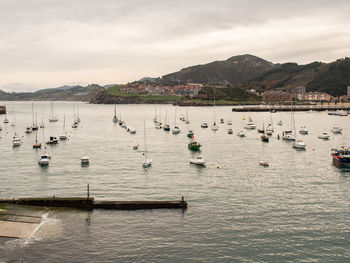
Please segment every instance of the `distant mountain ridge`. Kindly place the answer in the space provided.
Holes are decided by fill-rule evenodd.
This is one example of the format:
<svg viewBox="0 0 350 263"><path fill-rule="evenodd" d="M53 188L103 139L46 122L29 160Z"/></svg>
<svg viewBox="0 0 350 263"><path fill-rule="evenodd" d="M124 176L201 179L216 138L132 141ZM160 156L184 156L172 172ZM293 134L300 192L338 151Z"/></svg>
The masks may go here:
<svg viewBox="0 0 350 263"><path fill-rule="evenodd" d="M7 100L11 101L20 100L56 100L79 101L89 101L93 97L100 91L105 89L105 88L96 84L91 84L87 86L69 86L67 85L55 88L45 89L39 90L35 92L26 92L14 93L16 92L8 93L0 90L0 100Z"/></svg>

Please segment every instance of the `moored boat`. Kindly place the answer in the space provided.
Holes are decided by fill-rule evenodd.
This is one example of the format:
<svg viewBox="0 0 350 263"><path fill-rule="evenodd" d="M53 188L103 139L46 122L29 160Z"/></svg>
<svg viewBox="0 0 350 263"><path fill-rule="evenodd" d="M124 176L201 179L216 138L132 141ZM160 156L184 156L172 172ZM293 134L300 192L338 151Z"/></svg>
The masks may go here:
<svg viewBox="0 0 350 263"><path fill-rule="evenodd" d="M342 128L339 126L333 126L331 130L332 133L342 133Z"/></svg>
<svg viewBox="0 0 350 263"><path fill-rule="evenodd" d="M330 136L325 130L321 135L318 136L319 140L320 139L328 140Z"/></svg>
<svg viewBox="0 0 350 263"><path fill-rule="evenodd" d="M296 139L295 143L294 141L293 144L293 148L300 149L305 149L306 147L306 146L305 142L301 139Z"/></svg>
<svg viewBox="0 0 350 263"><path fill-rule="evenodd" d="M332 149L332 151L331 155L333 159L333 165L334 165L339 168L346 167L350 167L350 148L347 146L341 146L336 149Z"/></svg>
<svg viewBox="0 0 350 263"><path fill-rule="evenodd" d="M205 162L206 163L202 156L200 155L198 156L197 156L194 158L189 160L189 163L192 164L198 165L201 166L205 166Z"/></svg>

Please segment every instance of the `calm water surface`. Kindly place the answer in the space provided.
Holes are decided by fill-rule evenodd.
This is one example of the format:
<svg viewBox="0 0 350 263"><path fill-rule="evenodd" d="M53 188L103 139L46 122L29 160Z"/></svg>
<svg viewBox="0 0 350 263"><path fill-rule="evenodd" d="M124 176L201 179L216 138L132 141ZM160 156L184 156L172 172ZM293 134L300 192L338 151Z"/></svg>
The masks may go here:
<svg viewBox="0 0 350 263"><path fill-rule="evenodd" d="M154 128L153 120L155 105L117 105L117 112L127 124L136 128L137 133L133 135L112 122L114 106L76 103L82 121L78 129L70 128L73 121L74 102L54 102L54 113L60 120L56 123L48 123L51 107L50 102L35 102L34 106L39 125L44 112L45 137L58 136L63 124L64 113L69 134L69 140L47 148L52 155L52 162L46 170L37 165L40 152L32 149L36 134L25 135L24 131L32 122L31 102L6 102L10 121L16 120L16 131L23 136L24 144L13 150L11 140L15 128L3 123L4 115L0 116L3 129L0 133L0 198L48 196L86 196L86 184L90 183L91 195L100 200L178 200L183 195L189 204L188 210L118 211L96 210L92 212L60 209L48 212L49 217L31 240L0 240L0 262L324 262L349 262L350 236L350 173L336 169L331 162L330 149L343 143L350 144L350 117L329 116L325 113L295 113L296 127L306 125L310 134L302 137L307 145L307 151L296 151L290 143L275 138L283 129L290 128L291 113L275 113L271 115L275 124L281 119L284 123L282 127L275 125L275 132L268 143L262 143L256 130L247 131L247 138L240 138L235 134L242 128L249 113L233 113L230 107L216 107L216 119L232 120L233 135L227 134L227 124L221 124L217 132L200 128L201 122L213 123L213 107L188 107L190 127L195 133L196 139L203 144L201 153L208 163L204 169L187 163L195 155L187 149L186 125L179 118L180 114L186 115L186 108L177 108L177 123L183 131L177 135ZM144 121L146 126L147 147L153 160L152 167L146 170L142 168L144 137L143 131ZM330 141L322 141L316 137L325 129L329 131L333 125L341 125L345 135L331 135ZM174 126L175 108L169 105L157 105L163 121L167 112L171 126ZM270 113L250 113L259 128L270 119ZM80 167L80 157L87 154L91 160L89 167ZM271 166L265 168L258 165L259 160L267 160ZM132 145L140 144L139 151L132 150ZM38 139L42 140L42 130L38 131Z"/></svg>

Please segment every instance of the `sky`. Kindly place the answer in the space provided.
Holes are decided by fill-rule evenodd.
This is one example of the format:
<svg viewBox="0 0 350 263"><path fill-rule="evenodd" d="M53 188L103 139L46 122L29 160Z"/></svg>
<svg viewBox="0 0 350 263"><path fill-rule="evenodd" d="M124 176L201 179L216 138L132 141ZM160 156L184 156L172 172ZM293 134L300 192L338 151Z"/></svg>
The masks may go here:
<svg viewBox="0 0 350 263"><path fill-rule="evenodd" d="M225 60L232 56L246 54L252 54L274 63L295 62L302 64L310 63L314 61L330 62L350 55L350 0L302 0L156 0L0 0L0 89L9 92L32 91L64 85L75 85L125 83L147 76L158 77L192 65L203 64L217 60Z"/></svg>

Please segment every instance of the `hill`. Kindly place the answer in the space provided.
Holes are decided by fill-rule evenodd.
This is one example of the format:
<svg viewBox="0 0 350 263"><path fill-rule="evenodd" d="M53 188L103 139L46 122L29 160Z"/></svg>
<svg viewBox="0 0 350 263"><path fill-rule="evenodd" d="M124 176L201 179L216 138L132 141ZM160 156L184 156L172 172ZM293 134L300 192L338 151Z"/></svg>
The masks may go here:
<svg viewBox="0 0 350 263"><path fill-rule="evenodd" d="M255 56L247 54L247 55L234 56L224 61L215 61L207 64L188 67L176 72L162 76L161 81L166 84L189 83L216 84L221 84L228 85L226 84L236 85L246 81L274 67L273 64L265 60Z"/></svg>
<svg viewBox="0 0 350 263"><path fill-rule="evenodd" d="M79 101L87 101L96 95L99 91L105 89L97 84L92 84L84 87L82 86L64 86L56 88L48 89L44 89L34 92L18 93L12 92L14 93L8 93L0 90L0 100L8 101L33 100L56 100Z"/></svg>

